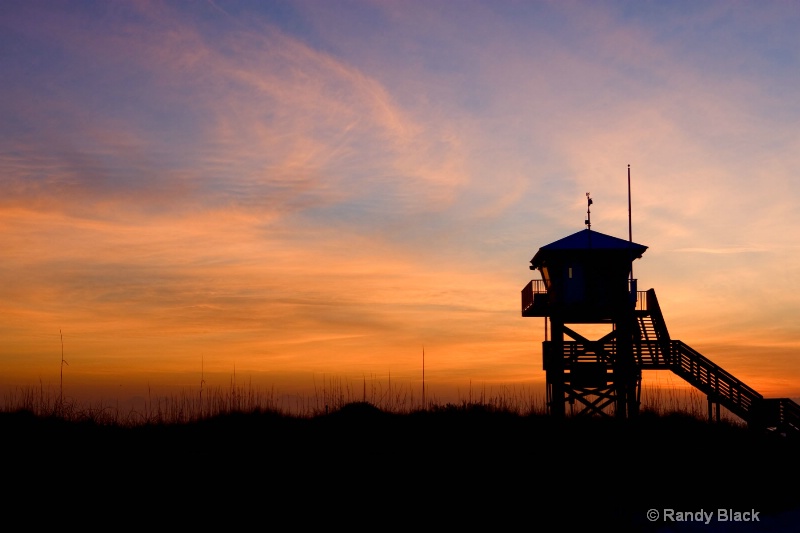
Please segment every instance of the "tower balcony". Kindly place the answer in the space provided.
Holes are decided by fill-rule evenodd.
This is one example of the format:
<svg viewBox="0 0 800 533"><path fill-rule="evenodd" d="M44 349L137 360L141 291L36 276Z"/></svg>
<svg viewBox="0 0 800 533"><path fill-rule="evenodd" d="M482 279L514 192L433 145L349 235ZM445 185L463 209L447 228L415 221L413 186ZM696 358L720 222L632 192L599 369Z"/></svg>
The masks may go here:
<svg viewBox="0 0 800 533"><path fill-rule="evenodd" d="M555 309L570 314L591 316L604 315L610 309L617 309L630 305L637 311L647 311L646 291L637 291L637 279L627 279L627 292L624 284L612 293L601 291L585 294L579 298L565 302L563 297L564 291L552 286L549 292L544 280L532 280L521 290L521 313L523 317L550 317Z"/></svg>
<svg viewBox="0 0 800 533"><path fill-rule="evenodd" d="M548 300L547 291L543 280L531 280L522 290L521 294L522 302L522 317L540 317L549 316L548 309Z"/></svg>

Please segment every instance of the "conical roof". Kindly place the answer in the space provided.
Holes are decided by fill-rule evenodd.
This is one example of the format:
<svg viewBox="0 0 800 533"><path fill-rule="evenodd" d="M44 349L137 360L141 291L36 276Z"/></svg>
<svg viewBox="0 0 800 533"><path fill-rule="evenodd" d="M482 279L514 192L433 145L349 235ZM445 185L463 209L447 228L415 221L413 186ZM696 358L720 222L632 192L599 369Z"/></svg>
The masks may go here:
<svg viewBox="0 0 800 533"><path fill-rule="evenodd" d="M533 268L537 268L550 255L554 252L557 254L562 251L596 251L628 253L631 261L642 256L648 246L646 246L608 235L595 231L585 229L541 247L531 261Z"/></svg>

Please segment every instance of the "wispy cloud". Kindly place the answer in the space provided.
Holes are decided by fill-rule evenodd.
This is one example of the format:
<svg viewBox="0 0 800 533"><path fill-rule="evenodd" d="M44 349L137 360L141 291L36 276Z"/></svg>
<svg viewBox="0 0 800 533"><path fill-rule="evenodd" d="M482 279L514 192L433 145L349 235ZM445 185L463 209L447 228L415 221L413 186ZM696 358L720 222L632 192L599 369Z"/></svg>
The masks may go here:
<svg viewBox="0 0 800 533"><path fill-rule="evenodd" d="M676 252L710 254L731 254L754 253L763 253L767 251L763 248L755 247L710 247L708 248L678 248L671 251Z"/></svg>
<svg viewBox="0 0 800 533"><path fill-rule="evenodd" d="M245 7L220 1L188 7L168 4L15 5L0 21L10 53L0 58L6 76L0 86L0 140L0 245L5 251L0 273L12 282L0 289L4 375L48 375L53 331L64 329L74 354L70 371L91 367L96 376L181 372L206 353L209 372L237 368L252 372L311 373L417 372L420 347L426 345L441 376L540 379L529 361L539 350L530 333L541 328L519 318L519 291L531 275L527 262L538 247L583 228L586 191L593 193L593 229L623 237L627 232L626 165L632 165L634 239L650 247L635 268L641 284L656 287L676 329L714 342L759 337L767 328L783 348L799 343L797 328L781 314L796 307L797 217L798 107L789 88L797 84L796 32L767 32L798 17L773 6L739 12L716 2L684 11L660 6L465 3L457 13L443 4L358 3L346 6L300 2ZM765 40L742 40L738 30Z"/></svg>

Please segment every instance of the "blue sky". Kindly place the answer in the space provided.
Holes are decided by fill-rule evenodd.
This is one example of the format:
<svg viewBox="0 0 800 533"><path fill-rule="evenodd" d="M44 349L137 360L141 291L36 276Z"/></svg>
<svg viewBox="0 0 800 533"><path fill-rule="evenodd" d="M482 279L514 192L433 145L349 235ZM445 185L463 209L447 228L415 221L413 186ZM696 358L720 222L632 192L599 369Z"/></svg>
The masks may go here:
<svg viewBox="0 0 800 533"><path fill-rule="evenodd" d="M534 276L527 263L539 247L584 228L586 192L593 194L592 230L627 237L627 165L631 165L634 240L650 247L634 270L641 288L655 287L671 333L767 395L800 396L797 206L800 103L795 94L800 72L800 7L790 2L219 2L94 3L10 2L0 7L0 108L5 119L0 126L0 245L6 252L2 266L0 372L9 387L57 380L62 329L75 392L99 388L131 394L152 382L163 388L193 386L200 367L224 381L234 370L263 384L302 388L322 374L357 380L369 374L418 381L420 352L425 345L431 385L461 387L470 382L542 386L540 322L519 317L519 290Z"/></svg>

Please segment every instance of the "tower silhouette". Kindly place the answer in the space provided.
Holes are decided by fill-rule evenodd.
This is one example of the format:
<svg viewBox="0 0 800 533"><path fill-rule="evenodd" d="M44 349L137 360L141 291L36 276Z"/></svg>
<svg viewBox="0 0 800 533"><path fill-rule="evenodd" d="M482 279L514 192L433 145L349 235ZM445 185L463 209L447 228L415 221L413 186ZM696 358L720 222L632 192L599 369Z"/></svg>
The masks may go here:
<svg viewBox="0 0 800 533"><path fill-rule="evenodd" d="M721 406L753 427L800 436L800 405L788 398L768 399L681 341L671 339L654 290L639 291L637 280L632 277L633 261L642 257L647 246L594 231L588 228L541 247L530 261L530 269L539 271L542 279L530 281L521 291L522 317L545 317L545 333L542 352L546 380L548 413L558 416L573 415L599 415L623 418L635 417L639 412L641 401L642 370L671 370L707 396L709 419L720 419ZM591 339L578 331L587 327L606 331L600 338ZM590 225L588 208L586 224Z"/></svg>
<svg viewBox="0 0 800 533"><path fill-rule="evenodd" d="M632 261L642 256L648 247L587 229L586 229L541 247L532 259L530 268L540 271L542 279L528 284L522 292L523 305L522 315L526 317L544 317L549 324L549 337L543 344L543 363L546 374L548 410L553 414L564 415L568 403L572 410L578 405L578 413L605 414L611 409L619 417L635 416L639 409L641 373L633 355L634 313L637 297L636 282L630 278ZM580 324L602 324L611 329L599 339L588 339L577 331Z"/></svg>

